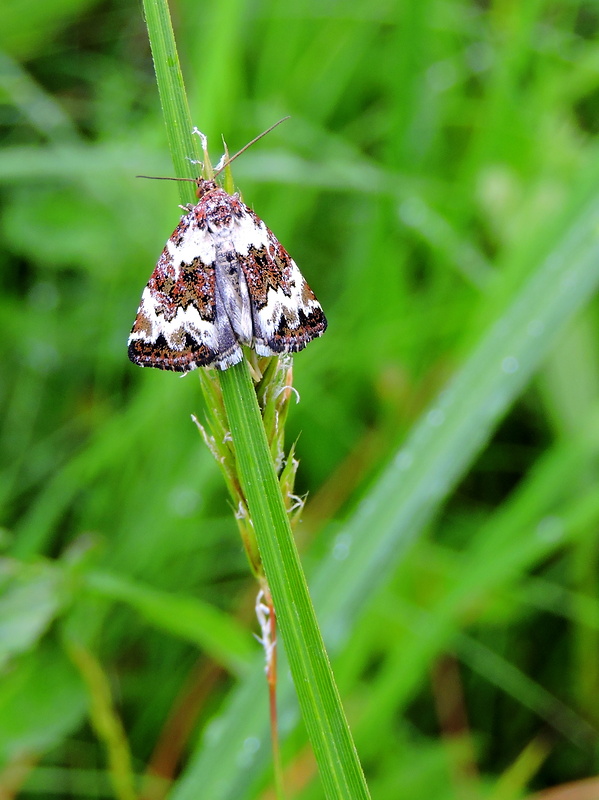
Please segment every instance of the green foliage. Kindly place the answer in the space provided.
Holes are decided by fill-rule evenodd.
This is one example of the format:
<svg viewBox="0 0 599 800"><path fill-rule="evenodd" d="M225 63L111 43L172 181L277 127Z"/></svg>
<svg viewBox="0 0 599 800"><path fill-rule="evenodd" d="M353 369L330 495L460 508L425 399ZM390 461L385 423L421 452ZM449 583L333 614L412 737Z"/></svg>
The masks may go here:
<svg viewBox="0 0 599 800"><path fill-rule="evenodd" d="M453 800L466 794L504 800L596 775L599 683L599 607L596 553L599 361L595 288L599 279L597 167L597 7L591 3L358 2L340 7L311 3L198 3L180 0L173 13L193 121L216 145L222 132L232 152L287 112L293 117L235 163L235 180L249 202L291 252L325 307L331 328L295 359L295 383L302 401L289 407L287 448L297 438L297 493L311 493L296 533L318 617L373 797ZM272 783L262 652L251 653L253 587L219 472L189 416L204 417L197 379L137 369L126 360L125 343L143 285L178 217L176 185L135 181L135 174L173 174L143 21L138 5L53 2L6 4L1 13L0 44L2 235L0 313L5 347L0 375L1 543L7 556L0 573L0 760L0 784L27 797L115 797L106 773L121 719L136 776L149 771L170 779L170 800L207 799L256 798ZM281 664L280 711L289 795L306 799L323 797L285 667ZM75 645L102 671L91 682L68 654ZM111 687L102 734L94 686Z"/></svg>

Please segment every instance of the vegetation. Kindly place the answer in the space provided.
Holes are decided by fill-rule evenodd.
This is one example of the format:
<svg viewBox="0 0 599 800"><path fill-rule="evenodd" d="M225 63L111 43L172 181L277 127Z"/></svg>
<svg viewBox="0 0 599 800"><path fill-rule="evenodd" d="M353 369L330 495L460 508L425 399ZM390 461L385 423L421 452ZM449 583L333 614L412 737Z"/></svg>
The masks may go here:
<svg viewBox="0 0 599 800"><path fill-rule="evenodd" d="M235 162L234 177L244 196L294 256L325 308L330 330L295 358L294 381L302 402L289 405L287 440L300 460L295 490L310 494L296 535L317 615L372 796L390 800L559 798L566 782L577 799L598 794L599 641L598 552L599 358L595 291L599 282L598 9L595 3L357 2L339 5L178 1L172 12L193 122L209 136L215 161L222 132L232 153L286 113L293 117ZM205 416L198 377L137 369L127 361L125 344L143 285L179 215L177 185L137 181L135 174L173 174L143 17L138 3L22 2L0 8L0 89L2 96L0 310L5 348L0 375L0 432L3 559L0 564L0 796L236 800L274 796L263 653L253 639L255 591L220 474L189 415ZM279 715L287 796L307 800L325 796L281 653Z"/></svg>

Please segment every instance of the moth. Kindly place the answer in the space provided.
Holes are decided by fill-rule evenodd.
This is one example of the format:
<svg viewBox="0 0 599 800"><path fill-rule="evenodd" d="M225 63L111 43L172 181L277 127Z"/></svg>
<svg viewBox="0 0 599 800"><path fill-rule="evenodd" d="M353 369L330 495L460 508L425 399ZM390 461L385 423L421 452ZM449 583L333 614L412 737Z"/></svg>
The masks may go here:
<svg viewBox="0 0 599 800"><path fill-rule="evenodd" d="M268 227L236 194L230 195L213 180L198 178L196 182L198 203L189 206L167 243L145 288L128 343L129 358L139 366L186 372L201 366L224 370L242 360L242 344L251 347L260 357L300 351L313 339L322 335L328 325L322 308L294 261Z"/></svg>

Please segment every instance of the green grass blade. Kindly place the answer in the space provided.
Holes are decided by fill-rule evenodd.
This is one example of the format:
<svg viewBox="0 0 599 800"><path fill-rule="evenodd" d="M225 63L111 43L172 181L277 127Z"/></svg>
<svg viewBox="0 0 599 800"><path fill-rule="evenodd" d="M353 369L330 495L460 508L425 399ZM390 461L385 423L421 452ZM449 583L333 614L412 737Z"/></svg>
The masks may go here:
<svg viewBox="0 0 599 800"><path fill-rule="evenodd" d="M369 794L342 707L310 598L271 458L246 361L222 373L221 384L235 448L240 478L247 498L269 587L273 596L278 621L304 720L314 750L327 798L367 798Z"/></svg>
<svg viewBox="0 0 599 800"><path fill-rule="evenodd" d="M144 9L160 99L167 133L168 142L174 166L176 177L194 178L198 175L198 167L193 165L189 159L199 161L201 157L198 138L192 135L193 127L171 21L167 3L162 0L144 0ZM185 182L178 183L182 202L188 202L194 199L193 184Z"/></svg>
<svg viewBox="0 0 599 800"><path fill-rule="evenodd" d="M365 781L343 710L310 600L275 473L246 362L224 372L220 379L239 466L240 477L245 490L278 619L307 728L319 766L327 797L355 799L369 797ZM158 0L146 0L144 5L161 100L176 172L181 176L189 175L186 147L191 138L191 123L167 4Z"/></svg>

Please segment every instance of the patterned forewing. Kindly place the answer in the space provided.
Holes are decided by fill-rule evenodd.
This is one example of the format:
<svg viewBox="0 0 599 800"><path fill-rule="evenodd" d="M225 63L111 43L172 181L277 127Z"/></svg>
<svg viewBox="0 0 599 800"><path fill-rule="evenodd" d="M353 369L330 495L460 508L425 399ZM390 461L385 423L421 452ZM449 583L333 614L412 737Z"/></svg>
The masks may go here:
<svg viewBox="0 0 599 800"><path fill-rule="evenodd" d="M229 364L241 359L241 353L226 315L219 312L215 289L214 248L211 235L198 225L195 216L191 213L184 216L168 241L144 291L129 341L129 356L136 364L184 372L224 360Z"/></svg>
<svg viewBox="0 0 599 800"><path fill-rule="evenodd" d="M169 240L142 295L142 299L129 340L129 356L136 364L186 372L200 366L214 365L224 370L242 359L241 343L252 346L260 356L299 351L310 341L323 333L327 325L321 306L294 262L262 220L235 195L231 196L211 182L203 181L199 202L184 215Z"/></svg>
<svg viewBox="0 0 599 800"><path fill-rule="evenodd" d="M285 352L295 352L303 349L308 342L322 334L326 328L327 322L320 305L296 264L275 236L252 210L245 206L246 215L240 227L242 233L244 228L253 227L260 235L245 238L253 240L241 258L241 265L246 278L251 302L254 331L254 348L261 356Z"/></svg>

